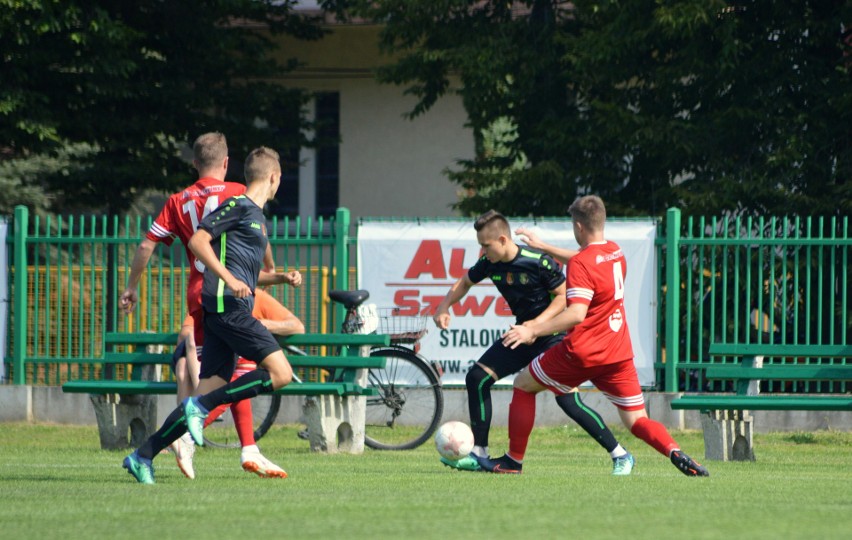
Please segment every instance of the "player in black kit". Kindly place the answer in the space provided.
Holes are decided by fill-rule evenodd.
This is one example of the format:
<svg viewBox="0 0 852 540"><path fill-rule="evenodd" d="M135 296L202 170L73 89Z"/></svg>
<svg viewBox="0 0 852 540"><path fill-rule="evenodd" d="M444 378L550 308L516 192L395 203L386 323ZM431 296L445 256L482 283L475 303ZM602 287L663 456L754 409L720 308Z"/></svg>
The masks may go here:
<svg viewBox="0 0 852 540"><path fill-rule="evenodd" d="M234 402L277 390L292 381L292 370L276 339L252 314L255 288L267 245L266 220L261 209L278 189L281 173L279 155L273 150L263 147L251 151L245 162L246 194L230 198L203 219L187 245L205 266L202 300L206 341L196 397L189 397L169 415L161 428L124 460L123 467L141 483L154 484L152 459L187 430L199 446L203 445L203 423L208 412L221 404ZM235 366L235 355L257 361L260 368L229 382Z"/></svg>
<svg viewBox="0 0 852 540"><path fill-rule="evenodd" d="M474 225L484 255L450 289L436 310L433 320L439 329L448 329L450 321L450 307L462 299L473 285L487 278L491 280L508 304L516 318L516 324L528 324L549 319L566 309L565 277L560 266L550 256L530 248L517 245L511 239L511 230L505 217L493 209L479 216ZM501 340L496 340L486 351L466 375L466 384L470 419L475 445L471 454L455 462L441 457L442 463L458 470L477 471L481 469L475 456L488 457L488 438L492 416L491 388L495 382L526 367L533 359L561 341L565 334L555 334L512 349L504 346ZM597 413L583 404L578 394L574 392L557 398L557 402L565 412L611 453L615 463L616 457L627 454Z"/></svg>

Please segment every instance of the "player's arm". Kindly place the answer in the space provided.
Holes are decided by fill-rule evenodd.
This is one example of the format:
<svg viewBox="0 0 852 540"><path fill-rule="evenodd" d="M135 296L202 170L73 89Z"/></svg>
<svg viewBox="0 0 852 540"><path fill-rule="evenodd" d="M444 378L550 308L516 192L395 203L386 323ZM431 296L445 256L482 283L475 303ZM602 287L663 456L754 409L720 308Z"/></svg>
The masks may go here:
<svg viewBox="0 0 852 540"><path fill-rule="evenodd" d="M538 337L544 335L549 335L560 332L566 332L584 320L588 310L588 304L575 302L571 304L563 311L551 319L530 326L518 325L513 325L503 336L503 344L513 349L524 343L528 344L533 342Z"/></svg>
<svg viewBox="0 0 852 540"><path fill-rule="evenodd" d="M515 230L515 234L519 235L521 240L531 247L543 252L566 265L570 259L579 253L578 250L556 247L541 240L536 233L528 229L522 227Z"/></svg>
<svg viewBox="0 0 852 540"><path fill-rule="evenodd" d="M437 307L433 320L439 329L448 329L451 317L449 311L450 307L466 295L474 284L466 274L458 280L451 287L444 298Z"/></svg>
<svg viewBox="0 0 852 540"><path fill-rule="evenodd" d="M540 323L553 318L560 313L565 310L565 300L566 286L564 281L555 289L551 290L552 300L549 306L536 317L523 323L524 326L534 326Z"/></svg>
<svg viewBox="0 0 852 540"><path fill-rule="evenodd" d="M125 313L131 313L138 302L138 284L156 246L156 243L148 238L144 238L138 246L131 264L130 271L126 287L120 297L120 305Z"/></svg>
<svg viewBox="0 0 852 540"><path fill-rule="evenodd" d="M296 270L281 273L277 272L267 272L262 270L259 275L258 280L258 286L264 286L282 284L289 284L290 286L298 288L302 285L302 276L300 272Z"/></svg>
<svg viewBox="0 0 852 540"><path fill-rule="evenodd" d="M243 298L251 295L252 291L247 284L236 278L227 269L219 260L214 251L211 245L212 235L205 229L199 228L189 240L188 246L195 255L205 266L207 271L211 271L224 281L226 286L231 289L233 296L237 298Z"/></svg>

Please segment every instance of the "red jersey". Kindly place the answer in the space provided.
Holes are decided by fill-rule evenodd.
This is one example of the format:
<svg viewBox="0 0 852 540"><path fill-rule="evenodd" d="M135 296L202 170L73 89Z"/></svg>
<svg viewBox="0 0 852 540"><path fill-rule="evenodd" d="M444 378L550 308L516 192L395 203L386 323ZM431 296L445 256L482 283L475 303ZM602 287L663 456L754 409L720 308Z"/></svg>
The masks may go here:
<svg viewBox="0 0 852 540"><path fill-rule="evenodd" d="M179 238L184 245L190 266L190 274L187 290L187 306L190 314L199 309L204 267L187 246L189 240L196 230L200 220L230 197L243 194L246 188L243 184L231 182L223 182L210 177L205 177L183 190L170 196L146 236L149 240L171 245L175 238Z"/></svg>
<svg viewBox="0 0 852 540"><path fill-rule="evenodd" d="M633 359L634 355L627 325L623 299L624 295L624 279L626 275L626 260L620 247L612 241L588 245L569 261L565 299L569 305L576 302L588 305L587 315L583 321L568 332L562 343L571 357L585 366L602 365Z"/></svg>

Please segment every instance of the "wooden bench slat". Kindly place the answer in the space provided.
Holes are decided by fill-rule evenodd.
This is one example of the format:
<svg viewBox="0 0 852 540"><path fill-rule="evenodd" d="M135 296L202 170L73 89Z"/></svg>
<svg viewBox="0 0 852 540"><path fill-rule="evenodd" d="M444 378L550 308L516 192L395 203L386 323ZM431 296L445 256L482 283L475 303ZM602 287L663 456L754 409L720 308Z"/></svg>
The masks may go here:
<svg viewBox="0 0 852 540"><path fill-rule="evenodd" d="M842 396L830 395L824 396L802 395L761 395L753 396L700 394L702 395L685 395L672 401L671 405L672 409L729 410L804 410L845 411L852 410L852 395Z"/></svg>
<svg viewBox="0 0 852 540"><path fill-rule="evenodd" d="M754 344L732 343L710 343L709 354L716 356L758 356L781 357L845 357L852 358L852 344Z"/></svg>
<svg viewBox="0 0 852 540"><path fill-rule="evenodd" d="M390 335L384 334L337 334L307 333L288 336L279 336L278 339L282 345L307 345L330 346L386 346L390 344Z"/></svg>
<svg viewBox="0 0 852 540"><path fill-rule="evenodd" d="M287 355L288 360L293 367L302 368L328 367L335 368L368 368L373 369L385 367L386 359L382 357L341 356L294 355ZM142 352L124 353L106 352L103 360L95 359L96 363L113 364L151 365L170 364L172 359L172 353L146 353Z"/></svg>
<svg viewBox="0 0 852 540"><path fill-rule="evenodd" d="M146 381L97 381L75 380L66 382L62 387L63 392L74 393L107 394L176 394L176 382ZM340 396L351 395L375 395L375 389L361 387L352 383L344 382L321 383L317 382L308 382L298 383L294 382L275 392L282 395L336 395Z"/></svg>
<svg viewBox="0 0 852 540"><path fill-rule="evenodd" d="M175 345L179 334L171 332L167 333L145 332L134 333L122 332L109 332L104 335L104 343L108 345Z"/></svg>
<svg viewBox="0 0 852 540"><path fill-rule="evenodd" d="M710 366L705 371L705 379L726 379L749 380L757 379L764 380L830 380L835 381L852 380L852 365L845 366L839 365L772 365L761 368L740 366L740 365Z"/></svg>

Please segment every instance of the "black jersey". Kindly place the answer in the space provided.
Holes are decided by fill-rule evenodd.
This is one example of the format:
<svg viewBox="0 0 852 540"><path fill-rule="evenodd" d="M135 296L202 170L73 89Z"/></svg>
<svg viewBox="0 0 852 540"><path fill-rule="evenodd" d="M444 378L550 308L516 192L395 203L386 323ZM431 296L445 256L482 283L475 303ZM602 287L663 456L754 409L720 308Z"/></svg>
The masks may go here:
<svg viewBox="0 0 852 540"><path fill-rule="evenodd" d="M552 300L550 292L560 286L565 280L561 266L549 256L527 247L518 246L519 250L517 255L512 261L492 263L484 255L468 270L468 278L475 284L489 277L508 304L516 318L517 324L533 319L542 313L550 304Z"/></svg>
<svg viewBox="0 0 852 540"><path fill-rule="evenodd" d="M261 268L267 245L266 221L261 208L245 195L240 195L229 199L202 220L198 227L210 233L212 237L211 244L221 263L238 279L244 282L254 291ZM245 309L251 312L253 308L253 296L242 298L235 298L230 290L216 274L208 269L204 274L202 293L202 305L207 312L221 313L238 309Z"/></svg>

